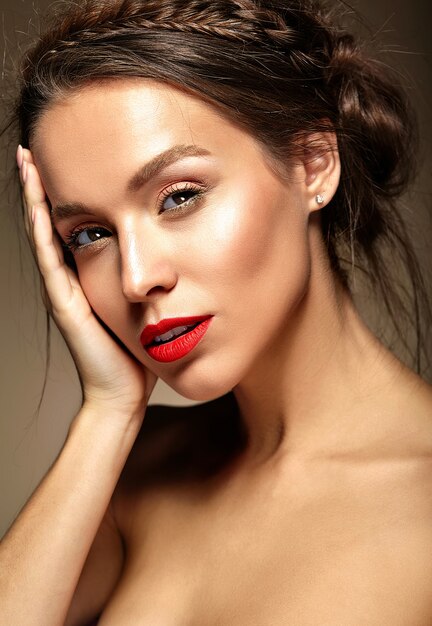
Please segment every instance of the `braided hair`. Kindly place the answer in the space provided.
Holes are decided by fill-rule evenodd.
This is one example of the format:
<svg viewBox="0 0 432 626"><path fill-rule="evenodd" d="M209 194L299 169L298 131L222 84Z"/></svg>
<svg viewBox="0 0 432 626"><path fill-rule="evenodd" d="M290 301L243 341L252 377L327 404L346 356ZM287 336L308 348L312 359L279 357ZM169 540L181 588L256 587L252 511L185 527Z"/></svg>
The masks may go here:
<svg viewBox="0 0 432 626"><path fill-rule="evenodd" d="M30 146L34 129L45 110L75 90L99 82L129 78L154 79L182 89L209 103L260 141L273 166L282 173L304 147L304 134L331 132L336 133L342 168L341 182L333 199L321 212L322 232L335 276L349 291L355 267L365 273L403 341L407 332L401 322L403 312L416 335L416 370L421 371L422 331L420 322L431 314L420 269L396 203L413 176L416 145L416 125L410 106L393 73L377 61L367 58L355 38L341 27L322 4L313 0L79 0L58 6L44 32L22 60L21 89L16 109L22 146ZM389 250L406 270L410 304L396 286L397 278L389 269L386 255Z"/></svg>

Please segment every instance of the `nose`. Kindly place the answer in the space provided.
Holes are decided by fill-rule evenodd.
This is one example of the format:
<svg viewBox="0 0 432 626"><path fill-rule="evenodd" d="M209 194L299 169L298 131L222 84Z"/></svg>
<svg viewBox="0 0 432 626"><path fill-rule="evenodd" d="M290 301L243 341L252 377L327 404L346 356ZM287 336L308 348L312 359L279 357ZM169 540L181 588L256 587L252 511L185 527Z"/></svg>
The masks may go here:
<svg viewBox="0 0 432 626"><path fill-rule="evenodd" d="M167 245L156 238L143 238L128 233L120 243L120 255L122 291L126 299L134 304L148 300L157 295L168 292L177 284L177 276Z"/></svg>

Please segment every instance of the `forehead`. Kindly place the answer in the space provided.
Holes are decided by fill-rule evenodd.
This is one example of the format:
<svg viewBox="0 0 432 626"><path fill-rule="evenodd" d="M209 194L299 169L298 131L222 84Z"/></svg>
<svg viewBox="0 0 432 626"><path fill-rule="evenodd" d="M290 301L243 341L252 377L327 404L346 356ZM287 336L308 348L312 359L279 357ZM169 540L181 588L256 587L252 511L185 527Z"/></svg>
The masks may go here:
<svg viewBox="0 0 432 626"><path fill-rule="evenodd" d="M175 144L196 144L223 158L236 159L236 154L246 159L246 153L255 158L262 152L251 136L224 117L216 108L189 94L173 87L145 79L120 81L109 81L93 86L86 87L56 103L42 115L36 127L31 147L48 193L58 195L60 181L66 196L77 198L81 196L83 184L90 193L92 186L110 183L111 188L131 175L131 166L144 163Z"/></svg>
<svg viewBox="0 0 432 626"><path fill-rule="evenodd" d="M145 131L147 139L157 134L181 131L193 125L198 128L202 119L207 117L207 122L224 122L213 107L179 89L146 79L108 80L88 86L69 92L61 99L54 102L42 115L35 128L31 147L36 151L41 145L46 149L48 140L60 136L73 147L75 138L85 136L89 144L95 139L101 140L105 137L118 140L123 136L127 140L138 131Z"/></svg>
<svg viewBox="0 0 432 626"><path fill-rule="evenodd" d="M212 125L217 121L223 122L212 110L197 99L189 97L178 90L148 81L112 81L95 86L86 87L79 91L69 94L62 100L55 103L42 115L35 128L31 148L35 154L44 160L49 159L52 163L61 153L63 160L79 156L82 161L88 159L95 161L102 156L104 160L114 157L119 161L124 151L130 155L136 143L145 144L145 153L160 152L167 144L188 133L199 133L204 123Z"/></svg>

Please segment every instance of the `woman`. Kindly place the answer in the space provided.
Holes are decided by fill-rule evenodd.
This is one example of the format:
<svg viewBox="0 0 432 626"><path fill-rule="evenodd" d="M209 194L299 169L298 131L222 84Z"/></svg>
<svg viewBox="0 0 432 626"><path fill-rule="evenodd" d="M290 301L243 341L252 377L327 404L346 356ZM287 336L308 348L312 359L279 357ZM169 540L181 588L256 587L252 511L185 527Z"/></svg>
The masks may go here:
<svg viewBox="0 0 432 626"><path fill-rule="evenodd" d="M314 3L305 0L181 2L86 1L64 9L26 58L18 113L22 135L17 160L23 187L27 228L44 281L50 310L72 353L82 381L83 402L57 460L0 545L2 624L87 624L99 617L99 624L200 625L211 624L427 625L432 622L430 597L432 396L429 386L391 354L370 332L353 306L344 254L367 261L378 286L384 289L388 275L381 256L383 240L397 241L411 275L417 280L409 245L402 237L394 201L408 183L413 129L404 97L377 64L364 58L357 44ZM187 409L145 408L157 377L200 405Z"/></svg>

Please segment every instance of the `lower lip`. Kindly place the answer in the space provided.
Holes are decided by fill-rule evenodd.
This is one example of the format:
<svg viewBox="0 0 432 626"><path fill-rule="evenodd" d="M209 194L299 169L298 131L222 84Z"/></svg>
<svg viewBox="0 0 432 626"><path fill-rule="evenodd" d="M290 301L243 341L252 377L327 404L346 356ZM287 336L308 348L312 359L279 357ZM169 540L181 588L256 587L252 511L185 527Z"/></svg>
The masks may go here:
<svg viewBox="0 0 432 626"><path fill-rule="evenodd" d="M204 336L213 318L209 318L201 323L190 331L167 343L160 345L153 345L145 347L146 352L156 361L165 363L177 361L191 352Z"/></svg>

